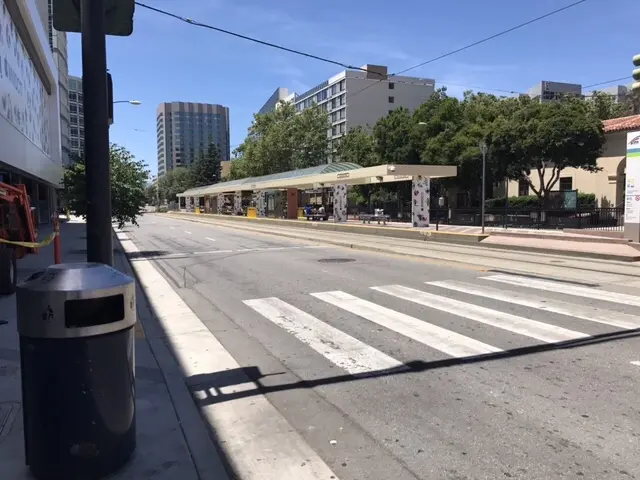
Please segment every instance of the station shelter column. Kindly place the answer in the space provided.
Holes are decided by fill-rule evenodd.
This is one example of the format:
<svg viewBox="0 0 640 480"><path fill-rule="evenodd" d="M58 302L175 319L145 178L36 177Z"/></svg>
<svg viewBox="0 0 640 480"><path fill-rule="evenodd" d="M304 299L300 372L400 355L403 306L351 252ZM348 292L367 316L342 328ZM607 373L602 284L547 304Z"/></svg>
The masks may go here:
<svg viewBox="0 0 640 480"><path fill-rule="evenodd" d="M234 194L234 214L238 214L242 212L242 192L237 190Z"/></svg>
<svg viewBox="0 0 640 480"><path fill-rule="evenodd" d="M223 209L225 202L225 195L223 194L218 194L217 196L217 200L216 204L217 214L221 214L223 213Z"/></svg>
<svg viewBox="0 0 640 480"><path fill-rule="evenodd" d="M334 222L347 222L347 208L348 204L347 199L347 185L340 184L333 186L333 212Z"/></svg>
<svg viewBox="0 0 640 480"><path fill-rule="evenodd" d="M430 220L430 178L421 176L414 176L412 180L412 202L411 206L412 220L413 227L428 227Z"/></svg>
<svg viewBox="0 0 640 480"><path fill-rule="evenodd" d="M266 195L264 191L255 191L253 194L253 200L255 204L257 211L257 217L266 217Z"/></svg>

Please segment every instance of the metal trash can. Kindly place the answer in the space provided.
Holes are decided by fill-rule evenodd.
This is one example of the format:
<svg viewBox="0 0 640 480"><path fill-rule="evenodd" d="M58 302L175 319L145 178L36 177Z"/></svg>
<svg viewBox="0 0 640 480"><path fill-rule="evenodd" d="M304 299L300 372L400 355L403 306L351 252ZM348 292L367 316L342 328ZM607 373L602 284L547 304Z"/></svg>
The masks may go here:
<svg viewBox="0 0 640 480"><path fill-rule="evenodd" d="M18 329L20 338L25 454L26 462L37 479L73 479L100 478L116 471L129 459L136 446L134 351L134 327L136 320L135 283L133 279L106 265L94 263L70 263L51 266L30 276L17 290Z"/></svg>

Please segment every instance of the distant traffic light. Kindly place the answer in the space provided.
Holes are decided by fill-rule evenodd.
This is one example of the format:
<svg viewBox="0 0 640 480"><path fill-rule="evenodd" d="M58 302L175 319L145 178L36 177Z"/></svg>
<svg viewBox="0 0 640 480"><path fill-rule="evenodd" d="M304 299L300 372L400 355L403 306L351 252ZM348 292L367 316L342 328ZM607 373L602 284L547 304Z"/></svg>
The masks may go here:
<svg viewBox="0 0 640 480"><path fill-rule="evenodd" d="M640 68L635 68L633 71L632 76L635 81L632 85L632 90L640 90ZM640 67L640 54L633 56L633 63L635 67Z"/></svg>

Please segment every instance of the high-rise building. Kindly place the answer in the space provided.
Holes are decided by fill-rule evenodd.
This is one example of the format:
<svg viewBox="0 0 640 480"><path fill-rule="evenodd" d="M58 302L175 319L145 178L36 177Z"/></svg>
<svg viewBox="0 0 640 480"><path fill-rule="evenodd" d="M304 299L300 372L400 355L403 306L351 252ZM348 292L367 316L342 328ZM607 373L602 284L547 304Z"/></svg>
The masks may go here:
<svg viewBox="0 0 640 480"><path fill-rule="evenodd" d="M626 102L629 90L626 86L621 85L617 85L596 90L598 92L611 96L614 103L622 103ZM592 96L592 92L587 93L588 97Z"/></svg>
<svg viewBox="0 0 640 480"><path fill-rule="evenodd" d="M228 107L216 104L191 103L185 102L161 103L157 109L157 128L158 176L161 177L169 171L177 167L190 165L201 151L205 151L212 140L218 147L223 161L230 160L230 140L229 111Z"/></svg>
<svg viewBox="0 0 640 480"><path fill-rule="evenodd" d="M279 87L271 96L260 109L257 114L265 114L270 112L274 110L281 101L292 101L296 94L289 94L288 88Z"/></svg>
<svg viewBox="0 0 640 480"><path fill-rule="evenodd" d="M542 81L529 89L528 94L532 99L539 100L541 103L558 100L565 96L569 95L578 97L582 96L582 85L578 84L573 84L561 82Z"/></svg>
<svg viewBox="0 0 640 480"><path fill-rule="evenodd" d="M290 93L285 89L277 89L260 111L271 111L280 100L294 103L298 112L310 107L321 108L329 116L331 124L328 134L332 146L351 128L358 126L370 128L380 119L399 107L403 107L412 111L430 98L435 89L435 80L415 77L399 76L390 77L386 66L368 64L363 66L361 70L346 69L307 91L300 94ZM327 161L338 160L334 157Z"/></svg>
<svg viewBox="0 0 640 480"><path fill-rule="evenodd" d="M62 171L60 121L59 75L48 34L48 3L44 0L32 0L10 1L0 0L0 29L3 37L0 43L0 56L3 60L3 78L0 82L0 137L0 181L11 184L25 184L38 221L42 223L49 222L52 210L56 204L56 191L60 186Z"/></svg>
<svg viewBox="0 0 640 480"><path fill-rule="evenodd" d="M70 149L72 156L82 156L84 151L84 122L83 95L82 78L74 76L69 76L69 107L70 115L69 119Z"/></svg>

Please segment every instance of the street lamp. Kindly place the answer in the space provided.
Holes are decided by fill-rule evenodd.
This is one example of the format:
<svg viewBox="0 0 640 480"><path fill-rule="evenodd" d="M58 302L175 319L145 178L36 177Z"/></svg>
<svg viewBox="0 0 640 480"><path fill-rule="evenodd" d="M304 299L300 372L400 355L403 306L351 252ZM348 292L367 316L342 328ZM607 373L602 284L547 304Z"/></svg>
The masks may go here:
<svg viewBox="0 0 640 480"><path fill-rule="evenodd" d="M122 100L120 101L114 101L113 104L123 103L127 103L136 106L141 105L142 102L138 100Z"/></svg>
<svg viewBox="0 0 640 480"><path fill-rule="evenodd" d="M485 232L485 206L486 184L486 160L487 146L484 141L480 141L479 146L482 156L482 179L481 210L481 220L482 234L486 233Z"/></svg>

